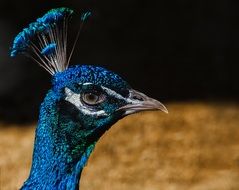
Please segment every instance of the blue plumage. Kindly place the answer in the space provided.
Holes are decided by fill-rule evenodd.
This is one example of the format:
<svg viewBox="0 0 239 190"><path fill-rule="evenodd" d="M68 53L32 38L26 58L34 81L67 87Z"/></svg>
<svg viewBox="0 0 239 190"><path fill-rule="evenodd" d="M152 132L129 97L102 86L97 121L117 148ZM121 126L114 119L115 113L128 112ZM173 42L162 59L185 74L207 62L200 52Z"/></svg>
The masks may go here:
<svg viewBox="0 0 239 190"><path fill-rule="evenodd" d="M15 38L12 45L10 55L13 57L19 54L23 54L31 58L48 71L52 75L57 72L60 72L67 69L73 50L72 51L69 57L67 57L66 47L67 45L67 34L68 22L71 17L73 10L64 7L50 10L46 14L39 18L35 22L28 24L30 25L22 30ZM82 13L81 19L83 23L91 14L90 12Z"/></svg>
<svg viewBox="0 0 239 190"><path fill-rule="evenodd" d="M52 43L48 45L42 49L41 54L44 55L48 56L54 53L56 49L56 44L54 43Z"/></svg>
<svg viewBox="0 0 239 190"><path fill-rule="evenodd" d="M73 10L72 10L68 8L57 8L59 9L54 9L49 11L44 15L36 20L36 22L31 23L27 28L23 29L23 31L18 34L13 43L11 50L11 56L13 57L17 55L18 54L27 53L29 47L30 50L32 45L31 43L33 43L32 40L35 36L43 32L43 34L46 33L51 32L50 30L65 19L67 23L67 19L73 14Z"/></svg>
<svg viewBox="0 0 239 190"><path fill-rule="evenodd" d="M71 16L73 14L73 10L72 10L68 8L62 7L64 8L53 9L49 11L43 16L42 17L37 19L37 22L45 25L48 24L57 24L57 22L58 22L69 16Z"/></svg>
<svg viewBox="0 0 239 190"><path fill-rule="evenodd" d="M97 67L88 65L77 65L69 68L63 72L57 73L53 76L52 82L53 84L53 89L56 91L62 91L62 88L63 90L65 86L71 86L73 89L75 83L86 83L90 81L94 84L97 85L103 85L111 88L116 89L122 93L123 93L124 89L126 89L130 88L129 84L123 80L122 79L119 75L117 75L112 72L105 69L101 67Z"/></svg>
<svg viewBox="0 0 239 190"><path fill-rule="evenodd" d="M28 37L25 33L24 31L22 32L21 32L15 37L12 48L11 47L11 51L10 53L11 57L13 57L17 55L18 54L20 54L25 51L26 47L27 47L26 45L27 43L25 42L28 42Z"/></svg>
<svg viewBox="0 0 239 190"><path fill-rule="evenodd" d="M30 24L29 27L20 32L14 40L11 52L11 56L15 56L18 54L26 54L47 70L52 76L52 86L41 105L38 125L36 129L31 171L29 177L24 184L21 189L28 190L32 189L61 190L75 190L79 188L79 182L82 171L99 138L116 122L120 119L128 115L145 110L161 110L167 113L167 109L160 102L149 97L131 88L131 86L118 75L101 67L86 65L78 65L68 68L69 61L72 53L67 57L66 47L67 37L67 20L73 11L67 8L58 8L50 11L36 21ZM91 15L90 11L82 14L81 21L83 22Z"/></svg>

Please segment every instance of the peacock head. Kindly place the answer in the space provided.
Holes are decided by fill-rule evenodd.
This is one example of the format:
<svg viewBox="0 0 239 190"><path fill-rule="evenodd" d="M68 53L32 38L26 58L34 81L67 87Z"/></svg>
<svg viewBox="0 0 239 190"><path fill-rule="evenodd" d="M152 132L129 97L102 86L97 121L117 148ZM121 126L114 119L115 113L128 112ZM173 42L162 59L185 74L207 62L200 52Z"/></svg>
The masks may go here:
<svg viewBox="0 0 239 190"><path fill-rule="evenodd" d="M157 100L150 98L144 94L131 88L131 86L118 75L101 67L86 65L76 65L78 66L71 67L64 71L56 73L53 77L53 90L56 96L60 97L59 107L62 123L67 122L71 127L73 122L82 130L77 130L81 134L80 136L84 135L95 141L111 126L120 119L128 115L146 110L160 110L167 113L167 110L165 106Z"/></svg>
<svg viewBox="0 0 239 190"><path fill-rule="evenodd" d="M15 56L19 54L23 54L31 58L35 61L53 76L52 82L53 84L52 91L53 95L57 100L57 117L54 117L54 123L57 118L59 125L55 131L59 139L66 139L73 149L74 153L80 143L82 151L82 146L86 147L91 143L96 142L102 135L111 126L120 119L128 115L146 110L160 110L167 113L167 110L163 104L158 101L147 96L131 88L129 84L116 74L103 68L87 65L79 65L72 67L68 67L75 45L85 20L90 16L90 12L83 13L81 17L81 23L79 31L70 53L67 52L67 34L68 22L74 12L70 9L66 8L58 8L49 11L44 15L32 23L16 36L11 49L11 56Z"/></svg>

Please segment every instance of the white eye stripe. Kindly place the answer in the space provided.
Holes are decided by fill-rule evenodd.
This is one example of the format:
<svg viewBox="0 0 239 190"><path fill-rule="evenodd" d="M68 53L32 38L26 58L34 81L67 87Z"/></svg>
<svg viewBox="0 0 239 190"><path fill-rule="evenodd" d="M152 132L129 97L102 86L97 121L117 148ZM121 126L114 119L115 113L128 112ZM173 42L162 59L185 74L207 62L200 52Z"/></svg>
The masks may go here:
<svg viewBox="0 0 239 190"><path fill-rule="evenodd" d="M105 91L103 92L105 92L110 96L112 96L118 99L124 100L128 103L131 103L136 102L128 98L123 97L123 96L115 91L103 86L100 87ZM92 85L94 83L90 83L89 82L81 84L84 86L88 85Z"/></svg>
<svg viewBox="0 0 239 190"><path fill-rule="evenodd" d="M114 91L106 87L102 86L101 87L104 91L105 92L110 96L112 96L118 99L126 100L126 98L125 98L121 95Z"/></svg>
<svg viewBox="0 0 239 190"><path fill-rule="evenodd" d="M137 100L133 100L130 98L126 98L122 96L122 95L118 93L113 90L103 86L100 87L110 96L112 96L118 99L120 99L126 101L128 103L138 103L141 101Z"/></svg>
<svg viewBox="0 0 239 190"><path fill-rule="evenodd" d="M108 116L104 110L97 111L93 110L90 109L82 104L81 99L81 95L79 94L77 94L72 91L68 88L66 86L65 91L66 95L65 100L76 106L80 112L81 111L84 114L94 116Z"/></svg>
<svg viewBox="0 0 239 190"><path fill-rule="evenodd" d="M83 86L88 85L92 85L94 83L87 82L82 84ZM81 83L80 82L80 84L81 84Z"/></svg>
<svg viewBox="0 0 239 190"><path fill-rule="evenodd" d="M81 99L81 95L76 93L75 93L68 88L66 86L65 91L66 95L65 100L76 106L80 112L81 111L84 114L94 116L108 116L108 114L103 110L97 111L93 110L88 107L86 107L83 103L82 105ZM102 90L107 94L116 98L116 99L123 100L127 103L130 104L137 103L141 102L139 100L135 100L130 98L126 98L124 97L120 94L113 90L103 86L101 86ZM91 85L94 83L84 83L82 84L83 86L87 85Z"/></svg>

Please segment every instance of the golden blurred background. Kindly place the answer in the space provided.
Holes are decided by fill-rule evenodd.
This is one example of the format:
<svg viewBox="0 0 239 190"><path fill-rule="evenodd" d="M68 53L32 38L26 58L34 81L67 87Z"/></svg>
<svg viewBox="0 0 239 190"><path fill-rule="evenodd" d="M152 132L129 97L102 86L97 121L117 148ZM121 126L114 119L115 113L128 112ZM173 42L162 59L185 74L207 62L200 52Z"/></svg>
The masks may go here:
<svg viewBox="0 0 239 190"><path fill-rule="evenodd" d="M231 102L218 103L204 102L174 102L166 104L169 110L169 115L158 112L145 112L130 116L120 121L109 130L101 139L97 145L84 170L81 182L81 188L85 190L143 190L239 190L239 104ZM31 126L6 126L2 124L0 130L0 190L14 190L19 188L27 177L31 163L32 146L33 146L35 123Z"/></svg>

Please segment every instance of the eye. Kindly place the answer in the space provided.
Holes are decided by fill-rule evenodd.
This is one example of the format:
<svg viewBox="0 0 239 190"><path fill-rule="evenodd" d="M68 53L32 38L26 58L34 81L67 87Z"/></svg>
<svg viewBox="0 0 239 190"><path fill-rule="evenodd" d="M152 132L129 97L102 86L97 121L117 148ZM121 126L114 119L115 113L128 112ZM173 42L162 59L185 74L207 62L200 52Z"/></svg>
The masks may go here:
<svg viewBox="0 0 239 190"><path fill-rule="evenodd" d="M90 105L95 105L100 103L104 101L105 98L104 95L101 94L99 95L95 93L90 92L88 93L84 93L82 96L82 101L87 104Z"/></svg>

